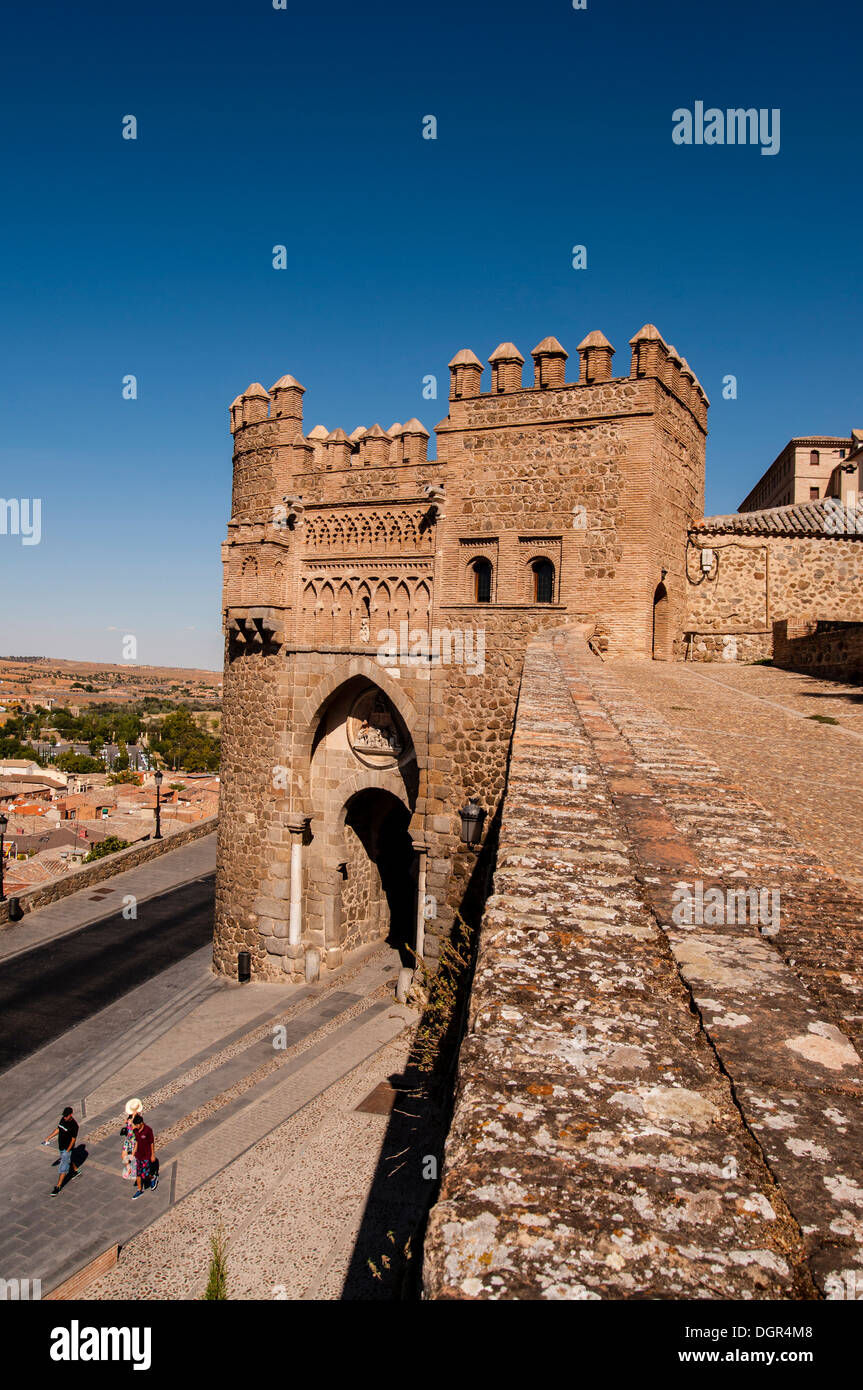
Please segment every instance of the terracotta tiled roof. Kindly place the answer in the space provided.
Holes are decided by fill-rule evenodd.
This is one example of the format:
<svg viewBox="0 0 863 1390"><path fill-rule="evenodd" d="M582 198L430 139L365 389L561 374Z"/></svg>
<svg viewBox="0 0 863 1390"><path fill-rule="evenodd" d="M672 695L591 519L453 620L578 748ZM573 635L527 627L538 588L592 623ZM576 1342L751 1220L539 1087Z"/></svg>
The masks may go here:
<svg viewBox="0 0 863 1390"><path fill-rule="evenodd" d="M856 525L849 527L843 504L837 499L827 498L816 501L754 511L707 517L695 522L689 530L700 534L731 533L749 535L781 535L818 536L847 534L849 530L863 538L863 503L856 510Z"/></svg>

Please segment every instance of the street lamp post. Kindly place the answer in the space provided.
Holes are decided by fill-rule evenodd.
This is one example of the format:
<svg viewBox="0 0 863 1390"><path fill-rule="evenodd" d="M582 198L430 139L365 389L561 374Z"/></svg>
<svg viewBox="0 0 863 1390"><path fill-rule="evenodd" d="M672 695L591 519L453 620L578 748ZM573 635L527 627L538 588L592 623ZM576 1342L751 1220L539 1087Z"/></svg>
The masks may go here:
<svg viewBox="0 0 863 1390"><path fill-rule="evenodd" d="M155 809L156 825L154 839L162 839L160 824L160 790L163 778L162 771L156 771L154 778L156 789L156 805Z"/></svg>
<svg viewBox="0 0 863 1390"><path fill-rule="evenodd" d="M4 814L0 814L0 902L5 901L4 872L4 839L8 824L8 817Z"/></svg>

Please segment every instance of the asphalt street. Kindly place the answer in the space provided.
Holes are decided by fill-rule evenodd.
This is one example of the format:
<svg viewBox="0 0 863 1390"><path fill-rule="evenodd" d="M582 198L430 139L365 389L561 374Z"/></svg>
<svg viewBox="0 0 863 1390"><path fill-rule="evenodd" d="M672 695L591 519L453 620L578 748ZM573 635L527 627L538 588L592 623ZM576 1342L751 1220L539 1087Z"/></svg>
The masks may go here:
<svg viewBox="0 0 863 1390"><path fill-rule="evenodd" d="M209 874L138 904L136 920L125 920L120 913L25 952L0 965L0 1072L16 1063L152 977L202 947L213 935L215 875Z"/></svg>

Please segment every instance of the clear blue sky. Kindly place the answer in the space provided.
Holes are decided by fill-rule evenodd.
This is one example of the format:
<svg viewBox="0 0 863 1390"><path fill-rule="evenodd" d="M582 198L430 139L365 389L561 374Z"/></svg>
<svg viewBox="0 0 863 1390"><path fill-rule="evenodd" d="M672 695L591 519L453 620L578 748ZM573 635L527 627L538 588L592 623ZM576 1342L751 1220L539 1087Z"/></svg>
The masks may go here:
<svg viewBox="0 0 863 1390"><path fill-rule="evenodd" d="M603 329L618 350L614 370L628 372L628 337L649 320L688 358L710 397L707 511L731 511L791 435L861 427L861 183L859 83L853 74L863 26L857 2L590 0L584 12L565 0L361 4L227 0L113 3L15 5L5 11L1 93L4 203L0 289L6 353L0 375L2 495L43 499L41 544L0 535L0 652L119 661L122 634L136 634L140 662L221 666L219 557L231 496L227 403L249 383L293 373L306 385L306 425L352 428L420 416L429 429L446 414L447 360L464 345L486 358L500 340L515 340L525 357L540 338L554 333L571 353L588 330ZM708 106L781 109L781 152L765 157L757 147L674 145L671 112L700 100ZM422 400L422 376L438 375L439 399ZM588 246L588 269L571 269L572 245ZM289 270L272 269L274 244L288 246ZM437 116L438 140L421 139L422 116ZM120 138L124 115L137 116L138 141ZM738 377L738 400L722 400L724 374ZM122 377L137 376L138 400L122 400Z"/></svg>

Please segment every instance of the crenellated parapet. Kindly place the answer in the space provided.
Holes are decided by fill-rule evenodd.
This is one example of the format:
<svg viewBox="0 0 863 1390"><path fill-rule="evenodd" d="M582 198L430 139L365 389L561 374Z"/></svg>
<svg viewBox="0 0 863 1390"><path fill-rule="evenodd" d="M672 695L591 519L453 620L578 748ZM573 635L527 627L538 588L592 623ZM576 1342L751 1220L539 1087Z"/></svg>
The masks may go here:
<svg viewBox="0 0 863 1390"><path fill-rule="evenodd" d="M593 330L578 345L578 376L576 382L566 382L567 351L555 337L546 337L531 351L535 375L532 385L524 385L523 378L524 358L515 344L506 341L498 345L488 359L491 372L489 389L483 390L483 364L471 349L463 348L450 360L450 411L445 425L459 425L475 405L511 397L527 397L530 393L587 390L629 380L658 380L686 407L702 431L706 430L708 400L697 378L675 349L668 346L655 326L647 324L629 341L632 350L629 377L615 376L613 369L614 347L601 331Z"/></svg>

